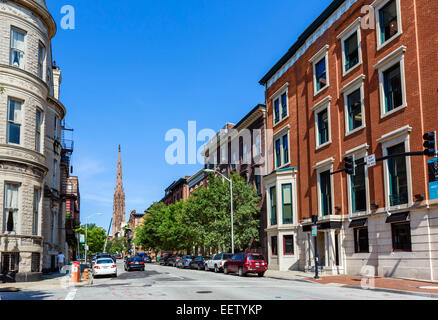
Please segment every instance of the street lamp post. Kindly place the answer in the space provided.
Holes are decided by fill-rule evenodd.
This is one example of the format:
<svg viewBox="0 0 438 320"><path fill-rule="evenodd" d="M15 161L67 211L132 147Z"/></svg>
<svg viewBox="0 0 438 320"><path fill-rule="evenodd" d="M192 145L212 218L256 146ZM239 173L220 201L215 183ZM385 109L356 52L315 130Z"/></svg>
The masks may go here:
<svg viewBox="0 0 438 320"><path fill-rule="evenodd" d="M215 170L208 169L204 169L205 172L217 173L219 174L230 183L230 195L231 213L231 240L232 250L232 254L234 254L234 228L233 223L234 225L233 212L233 194L232 183L232 179L227 178L226 176L219 172Z"/></svg>
<svg viewBox="0 0 438 320"><path fill-rule="evenodd" d="M99 215L103 215L103 213L97 213L87 217L86 220L86 227L85 244L85 263L87 262L87 258L88 244L88 235L87 237L88 229L88 219L96 215L101 216Z"/></svg>

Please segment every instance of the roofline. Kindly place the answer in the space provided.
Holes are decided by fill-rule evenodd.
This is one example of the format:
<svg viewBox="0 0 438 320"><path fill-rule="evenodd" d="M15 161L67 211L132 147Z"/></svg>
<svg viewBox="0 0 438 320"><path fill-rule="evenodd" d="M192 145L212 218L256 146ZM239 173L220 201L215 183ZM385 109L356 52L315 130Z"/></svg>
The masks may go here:
<svg viewBox="0 0 438 320"><path fill-rule="evenodd" d="M264 104L259 103L259 104L255 106L252 110L239 121L239 122L233 127L238 129L251 115L260 109L265 109L266 111L266 105Z"/></svg>
<svg viewBox="0 0 438 320"><path fill-rule="evenodd" d="M346 0L333 0L333 2L323 11L321 15L317 17L311 25L299 36L297 40L287 52L268 72L259 82L260 85L265 86L268 81L274 76L276 72L280 70L285 63L296 53L310 36L340 7Z"/></svg>

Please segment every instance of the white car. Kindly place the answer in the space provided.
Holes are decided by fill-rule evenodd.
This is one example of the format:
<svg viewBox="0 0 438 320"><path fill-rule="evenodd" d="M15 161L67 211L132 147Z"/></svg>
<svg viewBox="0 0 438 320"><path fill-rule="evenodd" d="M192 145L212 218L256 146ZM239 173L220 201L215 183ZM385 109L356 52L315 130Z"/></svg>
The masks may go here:
<svg viewBox="0 0 438 320"><path fill-rule="evenodd" d="M112 275L113 277L117 277L117 266L115 262L110 258L101 258L96 260L95 264L93 266L93 276L108 275Z"/></svg>
<svg viewBox="0 0 438 320"><path fill-rule="evenodd" d="M231 253L221 253L216 255L211 259L206 261L204 267L206 272L207 271L214 270L216 273L222 271L223 271L223 266L226 261L230 259L234 255Z"/></svg>

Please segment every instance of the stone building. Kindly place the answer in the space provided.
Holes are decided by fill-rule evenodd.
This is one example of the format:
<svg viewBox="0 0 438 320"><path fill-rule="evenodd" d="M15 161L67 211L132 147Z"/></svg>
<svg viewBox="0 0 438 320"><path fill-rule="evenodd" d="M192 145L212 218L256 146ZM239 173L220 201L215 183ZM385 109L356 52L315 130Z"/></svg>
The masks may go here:
<svg viewBox="0 0 438 320"><path fill-rule="evenodd" d="M15 274L18 281L39 278L42 271L48 271L56 268L55 256L61 251L66 253L65 238L65 207L61 193L61 122L66 114L66 109L59 100L59 88L61 80L61 72L52 62L51 40L56 32L56 25L43 0L17 0L13 1L0 1L0 204L2 208L0 223L0 255L2 272Z"/></svg>
<svg viewBox="0 0 438 320"><path fill-rule="evenodd" d="M438 117L437 107L438 97L432 79L438 72L436 61L438 36L436 25L437 1L373 0L335 0L304 32L281 59L273 66L260 82L265 88L265 97L268 110L268 128L273 129L273 138L268 142L272 151L268 162L269 174L265 177L267 201L267 227L270 268L282 270L314 270L314 240L311 233L311 216L318 215L317 249L323 272L330 274L359 274L365 270L367 274L387 276L438 280L438 200L431 197L428 184L427 156L395 157L378 162L372 168L364 165L366 156L375 154L376 158L412 151L423 151L423 134L437 129ZM344 168L344 158L354 155L358 167L354 176L333 172Z"/></svg>
<svg viewBox="0 0 438 320"><path fill-rule="evenodd" d="M117 237L120 233L124 224L126 219L125 216L125 194L123 186L122 172L121 155L121 148L119 145L118 157L118 161L116 182L116 186L114 191L113 210L113 218L112 233L113 237Z"/></svg>

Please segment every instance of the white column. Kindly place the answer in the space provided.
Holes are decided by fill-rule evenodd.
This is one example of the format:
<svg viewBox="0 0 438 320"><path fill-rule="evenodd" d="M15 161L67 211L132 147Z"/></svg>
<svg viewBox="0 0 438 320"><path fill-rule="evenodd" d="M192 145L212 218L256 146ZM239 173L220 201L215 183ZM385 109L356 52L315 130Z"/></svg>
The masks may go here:
<svg viewBox="0 0 438 320"><path fill-rule="evenodd" d="M325 267L329 267L330 266L329 262L330 258L330 249L329 251L330 245L329 233L326 231L324 231L324 235L325 253Z"/></svg>
<svg viewBox="0 0 438 320"><path fill-rule="evenodd" d="M328 264L330 267L334 267L336 264L336 252L335 243L336 245L335 238L335 231L334 229L330 229L327 233L328 243L329 259Z"/></svg>

